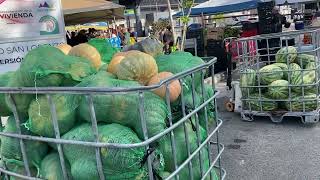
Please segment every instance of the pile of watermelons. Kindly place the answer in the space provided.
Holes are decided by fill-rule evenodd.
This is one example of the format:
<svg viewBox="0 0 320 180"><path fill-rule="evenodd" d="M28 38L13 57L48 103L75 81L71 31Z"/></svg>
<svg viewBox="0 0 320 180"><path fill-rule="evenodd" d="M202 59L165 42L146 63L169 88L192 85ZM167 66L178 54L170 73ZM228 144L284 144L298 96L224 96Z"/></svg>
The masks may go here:
<svg viewBox="0 0 320 180"><path fill-rule="evenodd" d="M242 90L242 94L246 108L255 111L277 111L281 110L290 111L312 111L317 109L317 95L318 91L317 86L318 81L317 74L320 65L317 57L309 54L298 54L296 47L289 46L279 50L276 55L276 63L267 65L258 70L251 69L247 69L241 72L240 81L240 86Z"/></svg>

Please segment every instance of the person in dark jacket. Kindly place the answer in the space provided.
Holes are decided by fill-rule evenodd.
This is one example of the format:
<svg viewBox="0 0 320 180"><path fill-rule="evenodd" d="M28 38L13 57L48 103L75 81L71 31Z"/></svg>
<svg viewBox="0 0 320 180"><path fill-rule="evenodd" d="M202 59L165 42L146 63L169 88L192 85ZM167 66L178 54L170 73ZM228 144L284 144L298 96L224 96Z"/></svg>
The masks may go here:
<svg viewBox="0 0 320 180"><path fill-rule="evenodd" d="M171 53L171 47L173 47L174 43L173 33L172 30L171 26L167 26L166 30L163 35L163 41L165 45L164 49L166 53Z"/></svg>
<svg viewBox="0 0 320 180"><path fill-rule="evenodd" d="M84 30L80 30L80 31L76 37L76 45L83 43L89 42L88 41L88 39L86 35L86 31Z"/></svg>

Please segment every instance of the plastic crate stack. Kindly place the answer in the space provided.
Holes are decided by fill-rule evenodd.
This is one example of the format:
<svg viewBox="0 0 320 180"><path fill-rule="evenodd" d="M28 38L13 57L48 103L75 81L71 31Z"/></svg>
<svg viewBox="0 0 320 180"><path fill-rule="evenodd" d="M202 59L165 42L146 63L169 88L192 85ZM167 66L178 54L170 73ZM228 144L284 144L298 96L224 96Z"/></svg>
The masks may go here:
<svg viewBox="0 0 320 180"><path fill-rule="evenodd" d="M218 60L216 64L215 65L215 72L217 73L223 71L225 71L227 68L227 63L226 54L223 46L223 42L222 40L218 40L208 39L207 42L207 56L212 57L217 57Z"/></svg>
<svg viewBox="0 0 320 180"><path fill-rule="evenodd" d="M204 49L204 29L202 28L198 28L200 29L196 29L188 30L186 35L186 39L193 39L193 38L197 39L197 55L200 57L204 57L205 52L204 51L205 47ZM185 51L189 52L193 54L194 54L194 49L185 49Z"/></svg>
<svg viewBox="0 0 320 180"><path fill-rule="evenodd" d="M274 2L260 2L262 3L258 3L258 9L257 7L259 19L259 33L262 34L266 34L275 33L274 31L274 27L275 25L273 23L272 11L274 6Z"/></svg>

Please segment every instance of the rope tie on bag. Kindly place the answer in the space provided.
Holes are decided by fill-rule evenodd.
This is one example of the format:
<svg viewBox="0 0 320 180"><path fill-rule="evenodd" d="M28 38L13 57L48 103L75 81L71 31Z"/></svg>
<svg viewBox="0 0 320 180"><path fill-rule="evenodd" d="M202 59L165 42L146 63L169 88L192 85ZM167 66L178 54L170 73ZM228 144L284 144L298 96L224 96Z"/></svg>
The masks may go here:
<svg viewBox="0 0 320 180"><path fill-rule="evenodd" d="M149 148L143 157L140 163L141 163L140 170L142 168L147 161L148 157L156 150L153 146L153 148Z"/></svg>
<svg viewBox="0 0 320 180"><path fill-rule="evenodd" d="M151 147L153 148L149 148L143 158L141 162L140 170L142 168L143 168L144 165L147 161L148 157L154 153L156 149L155 147ZM163 179L159 174L155 168L154 168L152 164L152 169L153 173L156 178L156 179L161 180Z"/></svg>

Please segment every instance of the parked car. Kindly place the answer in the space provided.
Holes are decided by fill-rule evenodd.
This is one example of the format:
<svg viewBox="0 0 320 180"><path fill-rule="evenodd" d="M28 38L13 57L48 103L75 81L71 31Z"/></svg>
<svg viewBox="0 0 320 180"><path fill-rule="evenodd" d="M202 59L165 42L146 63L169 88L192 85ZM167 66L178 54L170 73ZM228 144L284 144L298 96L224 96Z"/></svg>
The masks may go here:
<svg viewBox="0 0 320 180"><path fill-rule="evenodd" d="M189 31L192 30L190 31L202 28L202 24L198 23L192 23L194 24L190 24L188 27L188 31Z"/></svg>

